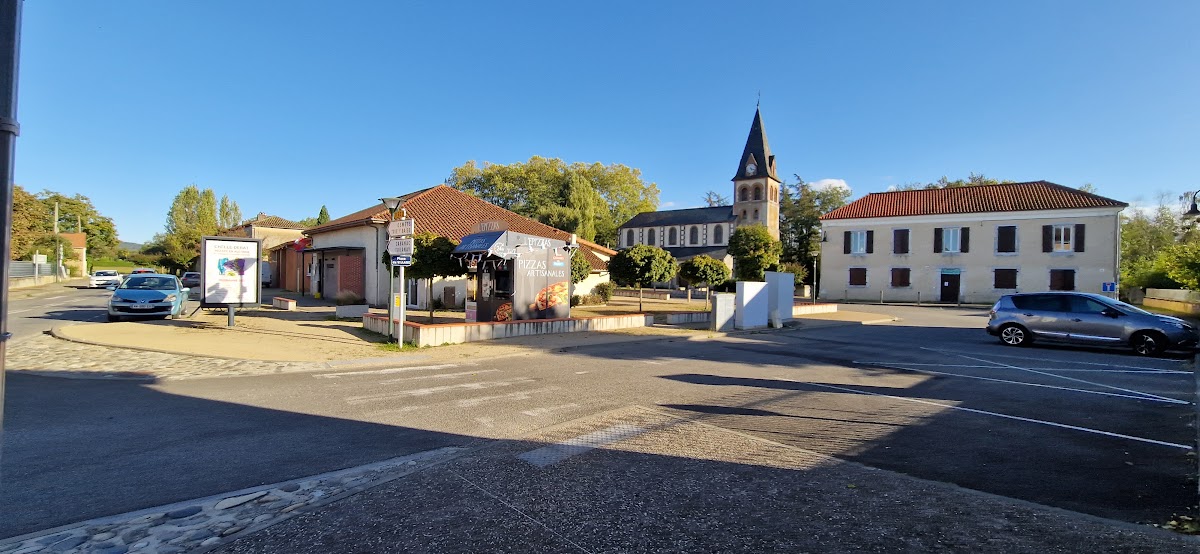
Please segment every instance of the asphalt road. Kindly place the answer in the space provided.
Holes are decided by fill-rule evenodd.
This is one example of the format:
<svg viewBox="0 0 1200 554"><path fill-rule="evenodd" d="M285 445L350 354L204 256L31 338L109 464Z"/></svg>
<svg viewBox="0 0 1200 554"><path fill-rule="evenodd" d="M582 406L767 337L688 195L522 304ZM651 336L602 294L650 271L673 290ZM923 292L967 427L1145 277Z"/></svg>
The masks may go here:
<svg viewBox="0 0 1200 554"><path fill-rule="evenodd" d="M107 299L113 294L105 289L88 289L86 280L74 280L69 282L33 289L9 291L9 303L7 307L8 329L13 335L13 341L18 341L47 331L57 324L72 321L80 322L104 320Z"/></svg>
<svg viewBox="0 0 1200 554"><path fill-rule="evenodd" d="M983 332L983 311L877 307L904 320L895 324L757 333L707 341L668 340L589 347L530 356L361 371L213 379L149 384L62 380L10 375L0 480L0 537L115 513L318 473L442 446L518 440L539 429L631 405L646 406L743 433L901 473L1135 523L1161 521L1196 504L1194 484L1189 486L1194 380L1181 359L1146 360L1120 352L1046 348L1005 348Z"/></svg>

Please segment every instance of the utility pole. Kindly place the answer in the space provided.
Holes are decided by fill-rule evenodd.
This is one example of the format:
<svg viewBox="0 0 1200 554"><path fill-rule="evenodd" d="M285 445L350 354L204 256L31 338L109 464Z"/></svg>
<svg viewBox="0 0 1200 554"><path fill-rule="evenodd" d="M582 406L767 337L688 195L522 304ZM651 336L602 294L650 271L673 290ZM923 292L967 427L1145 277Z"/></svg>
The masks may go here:
<svg viewBox="0 0 1200 554"><path fill-rule="evenodd" d="M59 210L59 204L56 200L54 208L53 231L56 241L56 258L54 272L55 270L55 281L56 283L60 281L60 277L62 260L62 251L59 233L59 219L60 215Z"/></svg>
<svg viewBox="0 0 1200 554"><path fill-rule="evenodd" d="M0 287L0 434L2 434L4 406L4 371L7 341L12 334L8 331L8 294L10 258L12 231L12 217L15 140L19 132L17 120L17 88L20 24L23 0L0 0L0 199L2 203L0 210Z"/></svg>

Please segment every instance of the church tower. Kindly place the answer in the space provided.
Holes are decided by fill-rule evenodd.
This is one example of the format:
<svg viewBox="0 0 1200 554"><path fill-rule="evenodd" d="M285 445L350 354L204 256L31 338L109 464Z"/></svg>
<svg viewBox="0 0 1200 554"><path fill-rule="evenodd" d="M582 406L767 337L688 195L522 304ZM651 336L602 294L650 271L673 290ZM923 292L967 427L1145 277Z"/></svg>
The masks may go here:
<svg viewBox="0 0 1200 554"><path fill-rule="evenodd" d="M732 180L734 184L733 213L737 226L760 224L766 226L775 239L779 239L780 191L782 181L777 177L775 156L771 154L760 112L757 108L737 171Z"/></svg>

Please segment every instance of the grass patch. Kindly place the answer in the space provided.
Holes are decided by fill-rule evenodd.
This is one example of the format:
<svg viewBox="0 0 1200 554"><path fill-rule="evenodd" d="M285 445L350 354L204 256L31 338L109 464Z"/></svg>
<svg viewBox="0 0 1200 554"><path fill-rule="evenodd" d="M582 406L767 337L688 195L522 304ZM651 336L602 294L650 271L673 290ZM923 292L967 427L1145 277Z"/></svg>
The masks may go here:
<svg viewBox="0 0 1200 554"><path fill-rule="evenodd" d="M392 342L386 342L378 345L379 349L386 352L404 352L418 350L420 348L410 343L405 343L401 344Z"/></svg>

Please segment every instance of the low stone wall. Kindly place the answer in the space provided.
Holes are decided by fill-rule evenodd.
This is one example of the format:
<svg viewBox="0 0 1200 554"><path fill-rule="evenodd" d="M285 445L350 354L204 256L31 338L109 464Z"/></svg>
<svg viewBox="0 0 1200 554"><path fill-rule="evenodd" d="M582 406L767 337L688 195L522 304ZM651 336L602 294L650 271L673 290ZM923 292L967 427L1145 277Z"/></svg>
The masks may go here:
<svg viewBox="0 0 1200 554"><path fill-rule="evenodd" d="M456 323L423 325L405 321L404 340L419 347L434 346L533 335L610 330L650 326L653 322L653 316L638 314L627 315L543 320L531 320L496 323ZM364 329L382 334L387 334L388 320L385 314L367 314L362 317Z"/></svg>
<svg viewBox="0 0 1200 554"><path fill-rule="evenodd" d="M834 313L838 311L838 305L831 303L821 303L813 304L795 304L793 307L793 317L797 317L803 315L822 313Z"/></svg>
<svg viewBox="0 0 1200 554"><path fill-rule="evenodd" d="M1143 299L1142 305L1176 312L1190 314L1200 314L1200 304L1190 302L1170 300L1155 298L1148 296Z"/></svg>
<svg viewBox="0 0 1200 554"><path fill-rule="evenodd" d="M665 300L670 300L670 291L653 291L647 290L642 293L642 299ZM630 297L637 298L639 295L637 289L622 289L618 288L613 291L613 296Z"/></svg>
<svg viewBox="0 0 1200 554"><path fill-rule="evenodd" d="M1200 303L1200 291L1194 291L1178 289L1163 289L1147 288L1144 296L1147 300L1151 299L1181 302Z"/></svg>
<svg viewBox="0 0 1200 554"><path fill-rule="evenodd" d="M711 317L710 312L679 312L675 313L661 314L656 318L656 322L670 325L674 325L698 323L706 323L710 321Z"/></svg>

